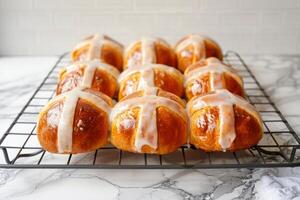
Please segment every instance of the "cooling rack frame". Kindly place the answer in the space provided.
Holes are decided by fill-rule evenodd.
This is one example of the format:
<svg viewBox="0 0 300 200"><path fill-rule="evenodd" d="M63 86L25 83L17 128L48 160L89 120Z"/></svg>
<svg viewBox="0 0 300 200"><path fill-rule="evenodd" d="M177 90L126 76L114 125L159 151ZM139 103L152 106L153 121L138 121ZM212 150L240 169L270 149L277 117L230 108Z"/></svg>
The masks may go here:
<svg viewBox="0 0 300 200"><path fill-rule="evenodd" d="M36 120L22 121L23 115L38 115L38 111L27 111L31 107L39 109L48 101L52 98L57 82L57 74L60 68L70 62L67 58L68 53L61 55L55 64L37 88L31 97L9 127L0 140L0 147L4 163L0 163L0 168L44 168L97 169L193 169L234 168L254 168L277 167L293 167L300 166L300 153L296 151L300 148L300 138L293 129L260 84L251 70L238 53L229 50L225 55L224 60L227 64L231 65L239 71L244 79L246 93L247 97L251 104L264 107L258 111L262 114L277 116L273 119L263 119L264 129L264 138L270 138L265 144L259 144L251 148L237 152L215 153L210 153L195 149L194 147L185 145L178 149L173 156L165 155L134 154L121 151L112 146L106 146L88 154L72 154L62 155L64 161L58 160L58 163L43 163L44 160L53 160L54 155L47 152L38 145L28 148L27 144L30 139L36 136ZM18 145L9 145L5 144L9 136L22 136L24 140ZM101 156L107 156L103 151L111 151L115 153L114 162L104 162L98 161ZM15 127L20 124L33 126L30 130L18 132L13 131ZM285 127L283 129L279 128L274 130L270 128L272 123L279 123ZM44 97L37 96L41 92L52 93L48 96ZM128 159L134 162L130 164L124 162L125 154ZM283 134L289 138L280 142L278 138L282 139ZM36 104L32 103L39 100L44 103ZM139 162L135 162L135 156L138 156ZM81 156L73 161L73 158L77 156ZM82 159L88 163L81 163ZM262 101L257 101L254 99L261 99ZM108 154L108 160L110 159L110 154ZM10 153L11 149L15 153ZM269 108L264 110L267 106Z"/></svg>

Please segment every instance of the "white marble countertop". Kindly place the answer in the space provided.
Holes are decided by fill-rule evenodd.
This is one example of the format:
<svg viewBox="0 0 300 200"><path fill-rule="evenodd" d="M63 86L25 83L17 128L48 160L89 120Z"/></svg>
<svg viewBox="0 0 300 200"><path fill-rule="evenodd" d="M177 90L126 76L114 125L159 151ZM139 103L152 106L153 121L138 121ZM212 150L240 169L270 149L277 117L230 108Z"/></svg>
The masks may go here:
<svg viewBox="0 0 300 200"><path fill-rule="evenodd" d="M248 169L188 170L71 170L27 169L0 169L0 199L28 199L32 200L69 198L73 200L90 199L185 199L193 200L200 199L300 199L300 168L277 168L275 169ZM0 65L0 136L4 133L8 126L30 97L43 78L56 61L58 57L1 57ZM288 120L297 133L300 133L300 56L248 56L244 59L249 64L259 80L273 100Z"/></svg>

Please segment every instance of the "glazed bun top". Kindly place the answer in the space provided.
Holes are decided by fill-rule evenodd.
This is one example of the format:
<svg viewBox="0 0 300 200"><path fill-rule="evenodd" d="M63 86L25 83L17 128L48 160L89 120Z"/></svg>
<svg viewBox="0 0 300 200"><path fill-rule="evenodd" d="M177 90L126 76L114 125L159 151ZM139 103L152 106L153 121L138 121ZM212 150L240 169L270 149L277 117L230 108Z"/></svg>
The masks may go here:
<svg viewBox="0 0 300 200"><path fill-rule="evenodd" d="M178 96L171 93L163 90L157 87L150 87L145 90L140 90L129 95L120 100L120 102L126 100L138 97L149 96L157 96L167 98L172 100L176 102L182 106L183 107L187 106L186 105L185 101L183 100L179 97Z"/></svg>
<svg viewBox="0 0 300 200"><path fill-rule="evenodd" d="M169 112L173 113L186 123L187 121L187 116L184 107L183 108L184 102L178 97L170 93L164 91L157 88L150 88L152 89L147 91L147 94L142 91L137 92L130 95L124 98L120 102L116 104L112 111L110 116L113 123L114 119L120 117L118 116L124 112L130 112L135 108L139 108L139 118L136 133L135 144L135 148L137 152L141 152L144 145L147 145L153 149L157 149L158 145L158 134L157 123L158 123L156 111L157 107L162 107L166 108ZM125 127L130 127L131 120L123 119L121 123Z"/></svg>
<svg viewBox="0 0 300 200"><path fill-rule="evenodd" d="M127 95L139 90L146 90L150 87L158 87L163 89L169 92L171 92L179 96L181 96L183 89L183 75L175 68L160 64L146 64L141 67L134 66L136 67L129 68L122 72L118 79L120 86L119 95L119 99L120 99Z"/></svg>
<svg viewBox="0 0 300 200"><path fill-rule="evenodd" d="M229 92L228 90L223 89L219 90L200 96L195 96L188 102L187 107L188 116L192 117L193 113L198 111L206 107L218 107L220 112L219 121L219 143L222 149L225 150L229 148L235 139L236 137L235 121L235 117L234 106L241 108L251 115L251 116L255 118L262 128L262 121L259 114L256 110L254 106L252 106L249 102L242 98ZM201 121L198 122L201 123Z"/></svg>
<svg viewBox="0 0 300 200"><path fill-rule="evenodd" d="M241 77L240 77L235 69L226 65L216 58L208 58L208 59L197 62L193 64L186 69L184 74L185 78L184 82L185 86L189 82L207 73L211 73L210 78L210 87L212 91L217 89L221 89L223 88L221 74L223 73L227 73L231 75L237 82L241 86L243 86L243 82Z"/></svg>
<svg viewBox="0 0 300 200"><path fill-rule="evenodd" d="M79 61L72 64L60 70L59 77L59 82L57 88L57 94L63 93L69 91L75 87L80 86L91 88L104 93L109 96L112 97L114 93L109 90L109 89L114 83L117 87L117 82L120 72L116 68L111 65L104 63L99 60L93 60L91 61Z"/></svg>
<svg viewBox="0 0 300 200"><path fill-rule="evenodd" d="M133 42L125 49L124 56L124 69L134 67L139 67L145 64L153 63L164 64L170 66L176 67L176 57L171 46L164 40L160 38L148 37L144 37L139 40Z"/></svg>
<svg viewBox="0 0 300 200"><path fill-rule="evenodd" d="M187 75L191 73L191 71L192 71L199 68L209 66L215 65L214 66L218 65L222 65L228 67L230 67L233 71L233 67L232 69L229 65L227 65L224 63L219 59L214 57L210 57L210 58L203 59L191 65L185 70L184 74Z"/></svg>
<svg viewBox="0 0 300 200"><path fill-rule="evenodd" d="M209 37L197 34L191 34L182 38L175 46L175 51L177 56L178 62L178 67L183 73L187 67L196 62L201 60L202 59L211 57L215 57L221 60L223 59L222 51L220 47L215 41L210 38Z"/></svg>
<svg viewBox="0 0 300 200"><path fill-rule="evenodd" d="M78 103L80 100L84 102L94 109L99 110L106 114L107 120L108 121L110 112L113 105L112 99L104 94L85 87L78 87L70 91L59 95L53 98L40 112L37 126L41 133L43 129L47 129L51 127L57 129L57 152L60 153L72 152L72 137L74 129L75 114ZM96 123L88 119L93 118L92 116L86 119L82 119L81 121L86 120L91 122L88 123ZM77 124L80 125L80 119ZM57 109L53 109L54 106ZM109 127L109 124L105 125ZM61 106L56 106L59 104Z"/></svg>
<svg viewBox="0 0 300 200"><path fill-rule="evenodd" d="M123 53L123 45L111 38L106 35L96 34L93 35L88 37L76 45L71 54L73 62L74 61L82 61L98 59L102 61L103 62L113 65L115 67L120 71L122 71L123 57L122 59Z"/></svg>

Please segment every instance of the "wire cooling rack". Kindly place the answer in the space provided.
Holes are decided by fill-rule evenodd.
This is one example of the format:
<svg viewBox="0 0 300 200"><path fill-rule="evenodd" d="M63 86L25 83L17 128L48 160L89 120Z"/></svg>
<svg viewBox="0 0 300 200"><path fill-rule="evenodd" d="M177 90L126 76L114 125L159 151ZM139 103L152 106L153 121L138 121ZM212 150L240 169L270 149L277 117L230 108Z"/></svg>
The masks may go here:
<svg viewBox="0 0 300 200"><path fill-rule="evenodd" d="M42 149L38 142L36 131L36 118L41 108L53 97L57 82L57 77L59 69L70 62L68 54L62 55L29 100L0 140L0 148L3 153L0 157L0 168L97 168L110 169L114 168L127 169L170 169L193 168L246 168L269 167L289 167L300 166L300 160L299 156L300 140L287 121L271 100L259 83L249 68L237 53L230 51L225 54L224 61L229 64L235 67L243 78L248 99L259 111L263 119L264 129L264 136L258 145L248 149L230 153L231 152L207 153L192 147L183 146L173 153L161 156L146 154L138 154L130 153L119 150L114 147L109 145L92 152L84 154L52 154L47 152Z"/></svg>

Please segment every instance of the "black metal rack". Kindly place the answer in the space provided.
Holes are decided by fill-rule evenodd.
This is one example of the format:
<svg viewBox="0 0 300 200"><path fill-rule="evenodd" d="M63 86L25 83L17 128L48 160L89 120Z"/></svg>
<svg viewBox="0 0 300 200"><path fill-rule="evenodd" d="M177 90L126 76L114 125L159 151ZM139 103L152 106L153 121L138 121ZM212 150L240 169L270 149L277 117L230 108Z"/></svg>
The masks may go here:
<svg viewBox="0 0 300 200"><path fill-rule="evenodd" d="M0 148L3 153L0 157L0 168L94 168L111 169L115 168L124 169L159 169L206 168L247 168L270 167L291 167L300 166L299 150L300 146L300 139L279 110L271 100L241 57L236 52L228 51L224 57L225 62L235 67L239 71L243 78L248 99L259 111L262 116L265 130L263 139L258 145L249 149L233 152L208 153L187 146L183 146L173 153L161 156L155 155L130 153L119 150L114 147L109 145L92 152L84 154L69 154L61 155L48 153L41 148L38 142L36 132L36 118L41 108L53 97L57 82L57 75L60 68L69 63L67 54L62 55L18 115L0 140Z"/></svg>

